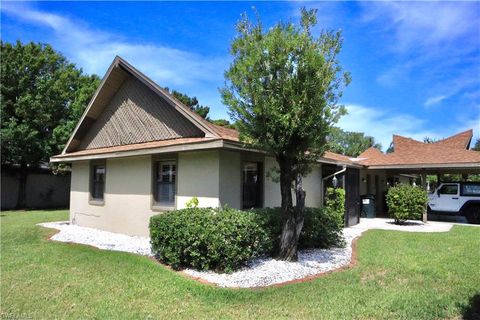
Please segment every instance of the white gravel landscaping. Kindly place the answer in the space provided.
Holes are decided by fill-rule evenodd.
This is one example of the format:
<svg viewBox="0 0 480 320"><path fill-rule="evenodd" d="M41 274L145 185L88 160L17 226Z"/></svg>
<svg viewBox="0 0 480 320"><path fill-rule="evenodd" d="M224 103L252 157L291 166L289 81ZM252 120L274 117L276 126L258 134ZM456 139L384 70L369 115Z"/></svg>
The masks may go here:
<svg viewBox="0 0 480 320"><path fill-rule="evenodd" d="M122 234L104 231L96 229L72 225L67 221L58 221L60 222L41 223L38 225L49 228L60 230L60 232L52 236L51 240L63 242L68 242L88 245L96 247L100 249L127 252L143 255L152 256L150 242L150 238L144 237L130 236Z"/></svg>
<svg viewBox="0 0 480 320"><path fill-rule="evenodd" d="M361 223L343 230L346 243L345 248L303 250L299 251L299 258L297 262L289 262L276 260L272 258L259 258L252 261L245 267L235 272L228 274L223 274L210 271L199 271L185 268L184 273L195 278L199 278L223 287L240 287L244 288L255 287L261 287L300 279L340 268L350 263L352 256L352 241L366 230L373 229L379 229L415 232L448 232L454 224L445 222L432 222L424 223L416 221L401 226L393 224L391 219L373 218L375 219L361 219ZM101 249L122 251L151 256L150 239L131 236L72 225L67 222L51 222L38 224L44 227L61 230L50 239L57 241L79 243L94 246Z"/></svg>

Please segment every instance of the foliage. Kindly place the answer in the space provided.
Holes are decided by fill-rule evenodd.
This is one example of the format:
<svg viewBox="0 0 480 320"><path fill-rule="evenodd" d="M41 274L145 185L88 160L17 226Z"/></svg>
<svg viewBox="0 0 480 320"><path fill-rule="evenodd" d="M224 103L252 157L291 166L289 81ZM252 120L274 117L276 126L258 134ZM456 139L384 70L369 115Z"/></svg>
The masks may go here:
<svg viewBox="0 0 480 320"><path fill-rule="evenodd" d="M478 138L475 143L474 148L473 146L472 150L479 151L480 151L480 138Z"/></svg>
<svg viewBox="0 0 480 320"><path fill-rule="evenodd" d="M304 209L305 221L299 239L299 249L318 248L322 248L339 247L344 245L343 232L344 223L343 222L343 211L337 211L330 207L318 208L307 208ZM275 254L278 243L283 228L284 220L282 216L281 208L260 208L249 210L257 215L258 222L267 232L271 241L272 254Z"/></svg>
<svg viewBox="0 0 480 320"><path fill-rule="evenodd" d="M186 106L190 108L190 109L198 114L202 117L206 119L208 119L208 114L210 110L210 107L202 105L200 105L198 99L195 97L191 97L184 93L180 92L176 90L170 90L168 87L162 88L168 92L168 93L172 95Z"/></svg>
<svg viewBox="0 0 480 320"><path fill-rule="evenodd" d="M157 215L150 219L150 231L152 250L158 259L176 269L187 267L195 268L201 270L212 270L230 272L243 266L247 262L258 255L273 250L269 246L271 242L265 230L259 225L254 213L225 208L192 208L188 209L177 210Z"/></svg>
<svg viewBox="0 0 480 320"><path fill-rule="evenodd" d="M420 187L407 184L400 184L396 186L389 188L386 199L390 216L394 218L396 223L402 223L409 219L414 220L422 219L421 218L427 206L428 199L426 191Z"/></svg>
<svg viewBox="0 0 480 320"><path fill-rule="evenodd" d="M235 124L230 123L228 120L224 119L220 119L214 120L210 119L209 121L214 124L220 126L232 129L235 129Z"/></svg>
<svg viewBox="0 0 480 320"><path fill-rule="evenodd" d="M367 136L362 132L353 132L345 131L337 127L332 127L329 135L327 140L329 145L328 149L333 152L353 157L356 157L369 148L374 147L380 150L382 148L381 144L375 142L375 138L371 136Z"/></svg>
<svg viewBox="0 0 480 320"><path fill-rule="evenodd" d="M345 212L345 190L341 188L327 188L326 197L326 207L329 208L334 211L343 216Z"/></svg>
<svg viewBox="0 0 480 320"><path fill-rule="evenodd" d="M190 200L185 203L187 204L185 204L187 208L196 208L198 207L199 201L197 197L195 196L190 199Z"/></svg>
<svg viewBox="0 0 480 320"><path fill-rule="evenodd" d="M323 319L462 319L466 308L473 307L471 300L478 292L480 281L477 270L480 259L480 228L456 225L449 232L431 233L415 233L375 230L363 233L356 246L357 263L354 267L331 273L315 280L296 285L275 286L264 290L234 290L203 284L158 265L148 257L122 252L95 249L89 246L46 240L57 231L36 225L41 222L68 220L68 211L42 211L2 212L0 219L1 228L0 291L2 299L1 318L60 319L108 318L115 319L145 319L196 318L272 319L286 318Z"/></svg>
<svg viewBox="0 0 480 320"><path fill-rule="evenodd" d="M231 45L232 63L225 73L226 83L221 91L223 103L229 107L229 113L239 130L241 140L253 146L267 151L274 155L280 168L280 190L282 198L282 210L286 218L279 257L286 260L295 260L300 227L303 223L302 210L292 210L293 206L291 191L292 184L296 181L297 206L302 206L305 201L299 201L303 196L300 177L308 173L313 162L324 153L327 147L326 140L331 128L345 112L344 107L338 103L344 86L350 82L350 75L341 68L338 58L342 44L341 33L322 30L317 38L310 31L316 24L316 11L302 9L300 27L290 23L279 23L265 31L259 19L254 25L245 14L237 25L237 34Z"/></svg>
<svg viewBox="0 0 480 320"><path fill-rule="evenodd" d="M50 156L60 153L99 83L99 78L95 75L87 76L73 64L69 63L64 56L57 52L49 45L31 43L23 44L18 41L15 45L1 41L1 48L2 55L1 64L1 110L2 164L17 164L35 166L42 162L47 162Z"/></svg>

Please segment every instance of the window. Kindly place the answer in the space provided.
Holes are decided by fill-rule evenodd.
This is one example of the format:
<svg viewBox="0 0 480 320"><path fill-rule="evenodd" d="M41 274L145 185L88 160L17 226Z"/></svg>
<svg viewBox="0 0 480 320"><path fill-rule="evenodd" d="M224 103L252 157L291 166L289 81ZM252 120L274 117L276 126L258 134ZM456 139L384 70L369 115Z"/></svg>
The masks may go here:
<svg viewBox="0 0 480 320"><path fill-rule="evenodd" d="M176 184L176 165L175 161L157 161L155 167L154 198L156 205L165 206L175 206Z"/></svg>
<svg viewBox="0 0 480 320"><path fill-rule="evenodd" d="M439 191L439 194L452 195L457 195L458 191L458 185L454 184L450 184L448 185L443 185Z"/></svg>
<svg viewBox="0 0 480 320"><path fill-rule="evenodd" d="M461 192L463 196L480 196L480 184L463 184L461 188Z"/></svg>
<svg viewBox="0 0 480 320"><path fill-rule="evenodd" d="M106 172L106 167L105 163L96 163L91 166L91 200L98 201L104 201L105 180Z"/></svg>
<svg viewBox="0 0 480 320"><path fill-rule="evenodd" d="M256 162L244 162L243 167L243 186L242 203L242 207L245 209L262 207L262 163Z"/></svg>

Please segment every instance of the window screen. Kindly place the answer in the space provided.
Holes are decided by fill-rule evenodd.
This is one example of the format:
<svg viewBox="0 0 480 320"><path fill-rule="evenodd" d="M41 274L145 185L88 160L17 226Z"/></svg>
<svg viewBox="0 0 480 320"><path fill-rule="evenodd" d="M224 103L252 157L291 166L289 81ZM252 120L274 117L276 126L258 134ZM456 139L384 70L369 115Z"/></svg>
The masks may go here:
<svg viewBox="0 0 480 320"><path fill-rule="evenodd" d="M172 161L159 161L156 163L155 190L155 201L158 205L167 206L175 206L176 184L176 163Z"/></svg>

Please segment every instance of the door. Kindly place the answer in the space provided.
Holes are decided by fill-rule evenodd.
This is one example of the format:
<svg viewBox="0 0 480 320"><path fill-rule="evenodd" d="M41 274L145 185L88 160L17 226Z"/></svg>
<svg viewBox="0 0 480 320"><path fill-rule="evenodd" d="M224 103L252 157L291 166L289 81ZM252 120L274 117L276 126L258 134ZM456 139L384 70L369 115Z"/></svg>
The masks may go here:
<svg viewBox="0 0 480 320"><path fill-rule="evenodd" d="M432 195L431 200L429 204L431 209L435 211L439 211L454 212L458 211L460 206L458 184L444 184L437 190L437 194Z"/></svg>
<svg viewBox="0 0 480 320"><path fill-rule="evenodd" d="M360 209L359 174L359 169L347 168L345 179L345 189L346 195L345 208L345 226L351 226L359 223L360 219Z"/></svg>

